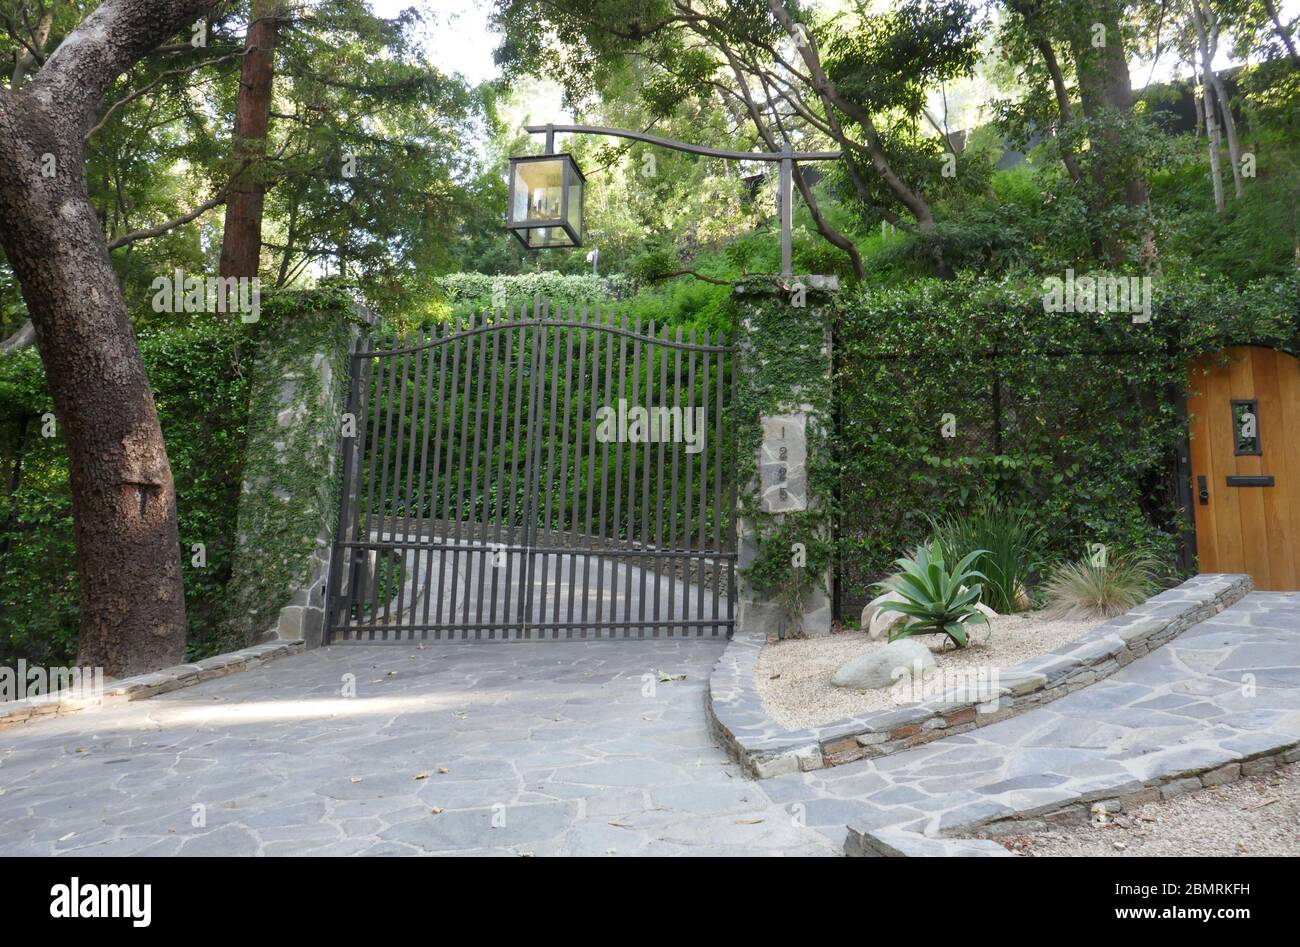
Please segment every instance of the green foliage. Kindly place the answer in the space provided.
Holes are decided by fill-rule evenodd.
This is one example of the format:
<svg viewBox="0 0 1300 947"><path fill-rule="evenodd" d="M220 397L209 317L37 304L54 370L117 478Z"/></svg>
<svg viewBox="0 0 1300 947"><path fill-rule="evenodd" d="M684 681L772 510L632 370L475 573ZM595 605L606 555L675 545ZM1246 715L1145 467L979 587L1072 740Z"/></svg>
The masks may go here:
<svg viewBox="0 0 1300 947"><path fill-rule="evenodd" d="M1164 272L1177 278L1199 281L1209 275L1221 274L1240 284L1267 277L1284 277L1296 270L1297 223L1296 194L1300 187L1300 140L1269 131L1256 135L1251 147L1258 157L1258 178L1248 179L1243 198L1230 200L1223 213L1217 213L1207 194L1208 169L1204 143L1189 138L1170 143L1170 158L1150 174L1152 199L1159 210L1159 241Z"/></svg>
<svg viewBox="0 0 1300 947"><path fill-rule="evenodd" d="M897 612L906 616L906 620L889 634L892 641L923 634L944 634L960 649L969 644L968 629L975 625L987 625L987 618L978 609L983 586L977 581L985 578L972 564L987 552L978 548L969 553L949 569L941 551L922 545L909 557L895 560L899 571L889 579L876 585L878 589L899 594L905 601L890 601L880 604L881 612Z"/></svg>
<svg viewBox="0 0 1300 947"><path fill-rule="evenodd" d="M247 327L202 317L189 325L155 328L140 335L140 347L153 389L177 491L181 559L192 656L210 653L215 645L225 585L230 575L243 448L247 387L241 341ZM71 664L76 652L78 625L78 590L67 458L57 425L54 437L42 437L43 415L53 411L40 362L34 349L0 358L0 450L7 494L0 512L0 663L21 657L51 665ZM204 543L206 566L194 566L191 544Z"/></svg>
<svg viewBox="0 0 1300 947"><path fill-rule="evenodd" d="M1111 553L1101 560L1090 557L1060 564L1051 572L1044 584L1047 605L1045 616L1070 620L1103 619L1124 613L1144 601L1156 587L1156 577L1160 563L1148 555L1140 554L1118 555Z"/></svg>
<svg viewBox="0 0 1300 947"><path fill-rule="evenodd" d="M1028 608L1027 591L1030 576L1038 564L1037 550L1042 540L1042 531L1035 521L1035 515L1025 507L1007 507L992 496L979 498L968 511L942 518L929 518L932 531L932 545L947 562L957 562L977 550L981 551L974 561L974 566L985 577L983 603L1003 615Z"/></svg>
<svg viewBox="0 0 1300 947"><path fill-rule="evenodd" d="M745 570L745 576L753 590L775 601L780 608L782 619L780 637L797 637L802 631L800 623L808 596L818 587L821 578L834 563L835 544L809 529L809 523L793 518L765 523L757 556ZM802 561L797 564L791 550L802 549Z"/></svg>
<svg viewBox="0 0 1300 947"><path fill-rule="evenodd" d="M1226 281L1157 281L1151 323L1134 325L1126 313L1051 313L1044 311L1042 285L1035 280L962 278L947 282L930 280L844 299L836 337L842 560L845 564L844 592L849 601L866 601L869 585L885 574L894 555L927 539L932 527L920 510L941 518L960 515L985 494L996 494L1005 505L1029 507L1043 532L1043 556L1064 556L1092 541L1124 548L1148 545L1162 561L1171 564L1188 521L1179 507L1170 463L1187 430L1177 406L1189 359L1242 341L1293 348L1300 335L1300 277L1257 281L1239 289ZM944 437L946 420L955 423L954 437Z"/></svg>
<svg viewBox="0 0 1300 947"><path fill-rule="evenodd" d="M627 297L631 284L627 278L618 276L602 277L589 274L573 275L550 271L503 275L474 272L459 272L437 277L433 282L452 305L456 315L462 317L487 311L499 306L509 308L532 304L535 298L552 299L561 304L610 302Z"/></svg>
<svg viewBox="0 0 1300 947"><path fill-rule="evenodd" d="M756 594L776 600L790 621L796 620L809 593L821 587L834 550L828 542L835 513L835 469L829 425L813 422L805 429L807 494L817 499L804 510L772 514L761 507L754 490L745 488L758 477L757 461L763 437L762 418L804 408L813 419L831 418L832 393L825 375L826 298L814 289L807 290L806 307L796 308L781 281L768 278L749 282L734 302L745 333L746 369L738 375L731 407L737 434L733 476L741 487L739 495L740 515L752 532L740 542L757 547L743 574ZM805 562L799 566L795 557L795 544L803 544ZM790 628L791 635L802 629Z"/></svg>
<svg viewBox="0 0 1300 947"><path fill-rule="evenodd" d="M254 643L275 621L294 593L307 588L313 555L320 555L319 540L336 523L341 475L340 438L349 366L349 346L356 327L355 304L342 291L276 293L267 300L252 343L256 361L250 374L248 420L233 570L224 594L222 640L228 648ZM309 604L321 606L323 595Z"/></svg>
<svg viewBox="0 0 1300 947"><path fill-rule="evenodd" d="M873 113L897 110L915 120L920 116L931 86L969 75L977 62L982 23L974 6L964 0L912 0L884 13L864 16L827 35L825 69L841 93Z"/></svg>
<svg viewBox="0 0 1300 947"><path fill-rule="evenodd" d="M377 16L363 0L339 0L281 20L275 57L274 102L266 150L273 156L257 171L267 183L262 270L263 287L316 284L324 273L345 273L372 307L412 318L436 297L430 281L491 241L503 247L500 214L506 199L500 176L480 154L482 137L493 130L493 88L472 88L460 77L439 72L421 41L429 14L406 9L389 18ZM86 155L87 189L109 239L180 217L224 190L235 167L231 157L242 50L252 4L244 0L210 10L206 46L178 43L165 55L144 57L108 90L101 113L107 121L89 137ZM221 245L220 208L156 237L134 241L113 251L113 262L137 326L186 320L149 309L151 281L180 267L188 273L216 273ZM3 0L10 25L31 19L29 26L0 33L0 50L11 64L23 47L15 41L35 28L41 11ZM98 2L53 4L54 26L42 60ZM9 331L26 316L5 262L0 261L0 324Z"/></svg>

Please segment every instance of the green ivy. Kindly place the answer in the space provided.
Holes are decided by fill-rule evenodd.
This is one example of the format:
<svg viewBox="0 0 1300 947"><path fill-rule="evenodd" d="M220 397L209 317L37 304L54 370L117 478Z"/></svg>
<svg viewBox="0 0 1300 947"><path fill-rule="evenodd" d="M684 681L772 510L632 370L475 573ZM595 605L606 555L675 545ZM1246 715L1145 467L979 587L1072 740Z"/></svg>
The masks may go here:
<svg viewBox="0 0 1300 947"><path fill-rule="evenodd" d="M833 404L825 350L829 299L823 292L807 289L803 306L795 306L794 280L757 279L737 288L735 298L742 370L738 372L732 409L737 431L736 481L739 486L739 514L751 529L756 551L742 573L756 595L779 601L790 633L798 633L797 623L807 596L822 584L835 555L832 537L836 472L830 426ZM757 490L745 487L757 483L763 417L805 409L810 420L806 430L808 509L772 514L760 508ZM802 546L803 565L797 564L796 547Z"/></svg>
<svg viewBox="0 0 1300 947"><path fill-rule="evenodd" d="M1300 334L1300 278L1268 279L1236 287L1224 281L1197 283L1156 281L1151 322L1137 325L1127 313L1045 313L1038 280L961 278L952 282L925 280L900 289L877 290L842 299L837 330L835 389L839 399L842 515L840 535L847 598L865 601L871 584L929 531L925 516L957 513L982 492L1033 508L1054 556L1077 558L1089 542L1151 549L1171 568L1187 523L1176 502L1172 459L1187 430L1177 408L1190 358L1249 342L1294 349ZM945 414L956 421L956 437L943 437Z"/></svg>
<svg viewBox="0 0 1300 947"><path fill-rule="evenodd" d="M263 299L262 316L254 334L255 363L250 384L248 419L234 567L226 590L222 645L234 648L253 642L274 623L279 612L303 583L322 530L335 524L342 469L338 459L341 419L348 381L350 344L358 323L355 304L344 291L283 292ZM289 425L280 424L281 394L291 381L293 408L302 412ZM322 391L320 369L312 364L322 354L330 366L330 391Z"/></svg>
<svg viewBox="0 0 1300 947"><path fill-rule="evenodd" d="M223 605L223 592L230 575L244 438L248 383L244 369L247 326L198 316L186 326L149 329L140 334L139 343L154 394L177 492L179 537L191 653L206 653L214 646ZM31 349L0 358L0 463L6 495L0 506L0 663L22 658L51 665L69 664L76 655L79 616L77 572L67 458L57 423L52 437L42 437L42 416L53 411L39 355ZM204 543L206 565L193 566L192 543ZM14 490L14 464L21 456L21 470Z"/></svg>

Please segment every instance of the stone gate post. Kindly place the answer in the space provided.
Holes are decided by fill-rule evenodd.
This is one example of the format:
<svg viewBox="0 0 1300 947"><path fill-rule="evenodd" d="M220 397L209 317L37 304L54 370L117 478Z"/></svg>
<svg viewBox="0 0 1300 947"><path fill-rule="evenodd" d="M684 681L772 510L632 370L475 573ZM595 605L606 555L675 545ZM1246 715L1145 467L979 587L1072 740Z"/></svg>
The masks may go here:
<svg viewBox="0 0 1300 947"><path fill-rule="evenodd" d="M352 346L375 319L367 310L339 297L310 291L265 297L256 332L254 362L251 373L247 441L237 521L236 546L227 597L226 631L244 644L273 639L303 640L308 648L322 643L325 597L342 470L340 462Z"/></svg>
<svg viewBox="0 0 1300 947"><path fill-rule="evenodd" d="M737 631L780 635L828 633L831 623L833 459L832 455L831 340L832 304L839 285L836 276L759 277L733 288L740 330L737 342L738 369L734 407L739 449L737 460L737 538L738 546Z"/></svg>

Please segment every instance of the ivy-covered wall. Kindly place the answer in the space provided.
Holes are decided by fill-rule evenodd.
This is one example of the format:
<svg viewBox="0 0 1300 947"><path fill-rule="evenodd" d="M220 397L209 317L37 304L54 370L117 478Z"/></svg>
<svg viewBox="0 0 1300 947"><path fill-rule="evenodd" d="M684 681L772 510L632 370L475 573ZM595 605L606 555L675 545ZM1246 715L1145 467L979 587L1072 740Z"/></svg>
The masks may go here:
<svg viewBox="0 0 1300 947"><path fill-rule="evenodd" d="M330 547L337 518L341 474L340 449L352 345L374 319L342 293L315 291L278 294L264 298L251 373L247 436L232 575L227 591L227 631L234 640L247 644L272 638L303 639L309 648L321 643Z"/></svg>
<svg viewBox="0 0 1300 947"><path fill-rule="evenodd" d="M832 447L831 308L838 285L834 277L759 278L736 286L733 295L739 327L738 366L732 410L737 430L736 481L738 485L738 631L785 635L828 631L831 622L830 569L833 561L832 526L834 512L835 463Z"/></svg>
<svg viewBox="0 0 1300 947"><path fill-rule="evenodd" d="M838 311L835 386L839 414L841 602L846 618L873 596L871 585L931 532L927 516L957 515L981 494L993 493L1006 503L1030 508L1043 531L1043 558L1077 558L1090 543L1153 553L1175 570L1189 530L1177 466L1188 428L1180 407L1190 359L1236 344L1254 343L1294 350L1300 335L1300 281L1300 275L1239 285L1156 280L1148 322L1128 312L1052 312L1043 304L1044 285L1037 279L920 280L905 287L843 294Z"/></svg>

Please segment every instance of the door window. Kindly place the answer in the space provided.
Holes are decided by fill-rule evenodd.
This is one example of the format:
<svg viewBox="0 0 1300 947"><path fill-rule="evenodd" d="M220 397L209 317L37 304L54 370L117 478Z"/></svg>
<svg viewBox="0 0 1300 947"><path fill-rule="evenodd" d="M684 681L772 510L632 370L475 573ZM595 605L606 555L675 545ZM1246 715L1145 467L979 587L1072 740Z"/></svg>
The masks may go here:
<svg viewBox="0 0 1300 947"><path fill-rule="evenodd" d="M1258 402L1254 400L1233 400L1231 404L1234 430L1234 455L1261 455L1258 414Z"/></svg>

